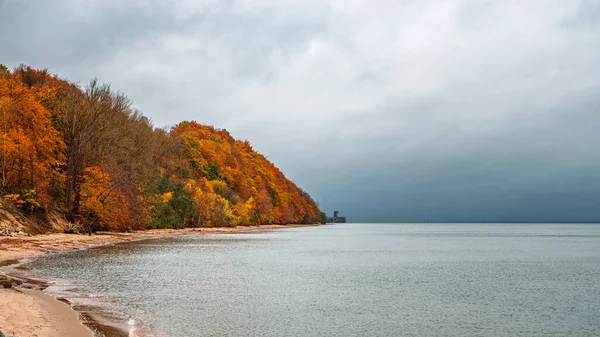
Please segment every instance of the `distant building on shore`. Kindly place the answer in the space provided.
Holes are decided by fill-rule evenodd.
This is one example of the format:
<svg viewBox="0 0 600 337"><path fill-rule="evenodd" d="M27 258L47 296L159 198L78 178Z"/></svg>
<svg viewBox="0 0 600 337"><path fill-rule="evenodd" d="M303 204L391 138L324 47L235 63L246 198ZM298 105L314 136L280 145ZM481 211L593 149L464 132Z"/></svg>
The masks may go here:
<svg viewBox="0 0 600 337"><path fill-rule="evenodd" d="M346 217L344 216L339 216L339 212L337 210L335 211L334 212L334 216L332 217L327 217L327 223L346 223Z"/></svg>

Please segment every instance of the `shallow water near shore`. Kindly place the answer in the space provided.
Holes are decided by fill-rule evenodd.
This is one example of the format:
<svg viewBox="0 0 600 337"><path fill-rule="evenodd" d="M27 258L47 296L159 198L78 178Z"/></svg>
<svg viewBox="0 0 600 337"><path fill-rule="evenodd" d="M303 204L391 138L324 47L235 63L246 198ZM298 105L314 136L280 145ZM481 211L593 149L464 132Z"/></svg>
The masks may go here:
<svg viewBox="0 0 600 337"><path fill-rule="evenodd" d="M223 336L534 336L558 335L585 336L600 335L600 281L600 224L337 224L328 226L299 228L236 234L209 234L155 239L45 256L27 264L33 275L55 281L46 292L69 299L77 307L98 312L103 322L144 335L160 337Z"/></svg>

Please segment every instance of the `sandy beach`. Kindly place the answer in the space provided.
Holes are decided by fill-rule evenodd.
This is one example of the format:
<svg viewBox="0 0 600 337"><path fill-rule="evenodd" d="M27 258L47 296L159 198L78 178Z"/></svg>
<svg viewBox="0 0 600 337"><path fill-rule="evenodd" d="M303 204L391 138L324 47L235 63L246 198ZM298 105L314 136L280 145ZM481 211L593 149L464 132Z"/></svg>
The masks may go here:
<svg viewBox="0 0 600 337"><path fill-rule="evenodd" d="M39 290L34 290L19 288L0 290L0 327L2 332L6 334L15 334L20 337L35 336L82 336L80 337L92 336L92 331L80 323L78 312L73 311L66 303L59 301Z"/></svg>
<svg viewBox="0 0 600 337"><path fill-rule="evenodd" d="M0 237L0 271L17 277L22 276L13 267L25 260L47 254L79 249L83 249L124 242L128 242L163 237L200 234L205 233L238 233L261 230L302 227L307 225L266 225L257 227L211 228L190 228L177 230L171 229L148 230L125 233L118 233L100 232L93 235L61 234L51 234L31 236ZM69 305L46 294L42 290L28 289L21 286L5 289L0 287L0 330L5 334L14 334L19 337L52 337L56 336L67 337L93 336L91 330L82 324L80 314L69 307Z"/></svg>

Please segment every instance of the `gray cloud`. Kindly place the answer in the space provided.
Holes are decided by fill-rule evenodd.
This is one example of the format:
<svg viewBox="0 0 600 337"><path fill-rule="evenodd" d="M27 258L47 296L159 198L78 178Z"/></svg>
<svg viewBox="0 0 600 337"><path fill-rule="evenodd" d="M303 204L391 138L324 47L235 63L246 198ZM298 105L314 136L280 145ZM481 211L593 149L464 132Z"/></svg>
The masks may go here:
<svg viewBox="0 0 600 337"><path fill-rule="evenodd" d="M357 1L268 1L127 1L31 1L0 0L0 61L12 67L24 63L49 70L82 83L96 76L129 95L140 109L161 126L189 118L226 128L239 138L247 139L331 212L336 207L355 221L600 221L600 137L597 128L600 123L600 1L568 1Z"/></svg>

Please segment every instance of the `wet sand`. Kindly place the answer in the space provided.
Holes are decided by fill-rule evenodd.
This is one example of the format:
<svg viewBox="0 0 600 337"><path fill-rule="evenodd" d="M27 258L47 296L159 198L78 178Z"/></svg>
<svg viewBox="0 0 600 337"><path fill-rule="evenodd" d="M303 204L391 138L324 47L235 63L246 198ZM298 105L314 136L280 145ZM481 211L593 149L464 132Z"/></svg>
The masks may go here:
<svg viewBox="0 0 600 337"><path fill-rule="evenodd" d="M124 334L110 331L111 327L105 326L87 314L82 315L70 308L68 302L55 299L40 290L26 289L22 287L14 287L10 289L0 289L0 331L6 334L14 333L19 337L44 337L48 336L77 337L92 336L91 330L82 323L109 336L119 336ZM256 227L210 228L165 229L138 231L127 233L120 233L98 232L91 236L87 235L67 234L51 234L31 236L7 237L0 237L0 270L8 271L7 274L19 277L23 276L18 270L18 264L28 259L54 253L148 239L154 238L209 233L241 233L251 231L303 227L311 225L267 225ZM38 282L37 286L42 290L45 286L43 282ZM33 279L28 284L35 283Z"/></svg>
<svg viewBox="0 0 600 337"><path fill-rule="evenodd" d="M39 290L34 290L18 288L0 290L0 329L5 334L10 334L15 333L18 337L40 336L71 336L92 337L92 331L81 324L78 313L70 309L69 305L59 301Z"/></svg>

